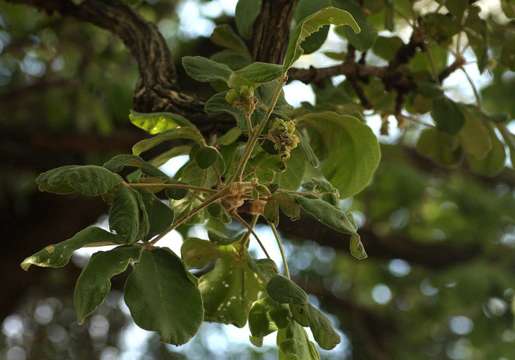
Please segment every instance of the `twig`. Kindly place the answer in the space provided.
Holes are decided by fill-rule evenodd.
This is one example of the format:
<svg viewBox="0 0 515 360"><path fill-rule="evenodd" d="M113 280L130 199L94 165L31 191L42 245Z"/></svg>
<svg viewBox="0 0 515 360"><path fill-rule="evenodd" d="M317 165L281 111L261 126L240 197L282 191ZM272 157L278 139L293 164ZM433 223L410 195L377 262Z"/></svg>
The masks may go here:
<svg viewBox="0 0 515 360"><path fill-rule="evenodd" d="M263 251L268 259L272 259L271 258L263 244L253 229L253 226L249 225L237 212L232 212L232 214L237 220L239 222L245 227L247 228L250 233L254 236L260 247ZM253 221L254 227L257 222L258 215L254 216Z"/></svg>
<svg viewBox="0 0 515 360"><path fill-rule="evenodd" d="M292 279L291 278L284 249L283 245L281 241L280 236L274 224L268 221L268 224L271 228L277 243L281 256L284 267L285 274L288 279Z"/></svg>

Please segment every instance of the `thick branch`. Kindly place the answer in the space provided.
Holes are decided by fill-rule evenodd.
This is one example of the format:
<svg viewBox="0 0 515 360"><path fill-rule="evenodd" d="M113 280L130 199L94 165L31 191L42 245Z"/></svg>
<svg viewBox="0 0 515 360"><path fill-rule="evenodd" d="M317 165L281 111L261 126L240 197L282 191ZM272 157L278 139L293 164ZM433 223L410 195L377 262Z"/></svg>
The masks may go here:
<svg viewBox="0 0 515 360"><path fill-rule="evenodd" d="M471 245L455 246L448 243L425 244L416 242L398 235L386 236L379 236L369 228L359 229L368 254L371 258L386 259L401 258L413 264L420 265L430 269L441 270L476 258L482 254L482 247L478 245ZM348 252L349 241L350 237L337 232L318 223L315 219L305 216L293 222L283 215L279 228L288 237L317 241L321 245L328 246L341 251Z"/></svg>
<svg viewBox="0 0 515 360"><path fill-rule="evenodd" d="M30 5L48 13L58 13L64 16L69 16L93 24L109 31L120 38L130 51L137 62L141 79L134 95L134 108L140 112L169 111L180 113L193 119L204 119L202 110L203 104L192 96L186 95L178 91L175 67L169 50L163 37L155 25L144 20L128 6L118 0L103 1L99 0L86 0L77 5L67 0L7 0L11 2Z"/></svg>
<svg viewBox="0 0 515 360"><path fill-rule="evenodd" d="M291 20L297 0L263 0L262 10L255 22L251 47L253 56L256 61L260 61L274 63L282 63L288 41Z"/></svg>

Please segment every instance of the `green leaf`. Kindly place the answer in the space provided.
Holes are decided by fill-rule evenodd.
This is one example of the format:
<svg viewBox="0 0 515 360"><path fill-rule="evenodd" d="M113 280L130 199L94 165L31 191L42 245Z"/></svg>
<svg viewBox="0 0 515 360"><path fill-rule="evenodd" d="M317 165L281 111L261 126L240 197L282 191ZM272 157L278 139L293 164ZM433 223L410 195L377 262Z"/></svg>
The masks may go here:
<svg viewBox="0 0 515 360"><path fill-rule="evenodd" d="M362 243L359 234L351 234L349 249L352 256L357 259L360 260L366 259L368 256Z"/></svg>
<svg viewBox="0 0 515 360"><path fill-rule="evenodd" d="M121 186L114 196L112 205L111 205L109 213L109 226L111 231L113 231L128 243L133 243L140 239L138 238L140 227L139 221L140 217L138 200L135 194L135 191L124 186Z"/></svg>
<svg viewBox="0 0 515 360"><path fill-rule="evenodd" d="M486 21L479 16L480 10L479 6L469 6L468 13L464 29L468 40L477 60L477 65L481 74L485 70L488 62L488 48L490 44L488 33L488 29Z"/></svg>
<svg viewBox="0 0 515 360"><path fill-rule="evenodd" d="M202 268L207 265L212 261L216 260L219 256L218 247L212 242L196 238L188 238L184 240L181 249L181 257L186 266L190 268Z"/></svg>
<svg viewBox="0 0 515 360"><path fill-rule="evenodd" d="M336 332L333 327L329 319L319 310L310 304L308 307L308 318L309 326L317 343L318 343L321 348L328 350L333 349L336 345L340 343L340 336Z"/></svg>
<svg viewBox="0 0 515 360"><path fill-rule="evenodd" d="M145 209L146 213L148 214L149 224L148 234L146 235L145 239L149 239L156 235L161 233L168 229L173 221L174 217L174 213L172 209L161 201L152 193L148 191L144 190L139 190Z"/></svg>
<svg viewBox="0 0 515 360"><path fill-rule="evenodd" d="M308 16L328 6L332 5L332 0L300 0L297 5L293 17L295 23L298 23ZM325 41L327 37L329 30L329 26L323 26L320 30L306 38L302 45L305 54L309 54L314 52L320 48Z"/></svg>
<svg viewBox="0 0 515 360"><path fill-rule="evenodd" d="M273 310L277 306L275 302L268 297L264 297L264 298L257 300L252 306L250 310L248 319L250 332L253 337L261 338L277 330L277 328L274 323L269 316L269 312Z"/></svg>
<svg viewBox="0 0 515 360"><path fill-rule="evenodd" d="M459 139L465 153L479 159L483 159L492 148L492 143L488 129L484 123L483 124L482 115L479 109L464 107L463 110L465 117L465 123L458 135Z"/></svg>
<svg viewBox="0 0 515 360"><path fill-rule="evenodd" d="M302 44L307 37L316 32L325 25L333 24L334 25L341 26L346 25L351 27L355 33L360 33L360 28L350 13L344 10L338 9L334 7L327 7L305 18L302 22L297 25L290 38L288 45L284 63L284 72L286 72L292 65L303 53Z"/></svg>
<svg viewBox="0 0 515 360"><path fill-rule="evenodd" d="M283 71L283 69L281 65L259 62L254 62L243 68L234 72L228 83L232 89L241 85L255 85L271 81L281 76Z"/></svg>
<svg viewBox="0 0 515 360"><path fill-rule="evenodd" d="M87 196L98 196L108 193L121 184L123 180L120 176L102 167L93 165L80 166L76 165L69 165L50 170L39 175L36 180L40 191L43 191L60 194L79 194Z"/></svg>
<svg viewBox="0 0 515 360"><path fill-rule="evenodd" d="M514 4L512 0L501 0L501 5L502 9L507 17L510 18L515 18L515 2Z"/></svg>
<svg viewBox="0 0 515 360"><path fill-rule="evenodd" d="M320 161L313 150L310 144L308 135L307 134L304 128L303 131L297 131L298 136L299 136L301 148L304 152L305 155L312 167L317 168L320 166Z"/></svg>
<svg viewBox="0 0 515 360"><path fill-rule="evenodd" d="M134 155L139 155L144 152L149 150L164 142L182 139L192 140L201 145L205 145L205 141L201 133L194 129L185 127L183 128L178 128L159 134L147 139L142 140L137 143L132 147L132 151Z"/></svg>
<svg viewBox="0 0 515 360"><path fill-rule="evenodd" d="M262 4L262 0L239 0L236 6L235 13L235 20L237 28L242 37L246 39L250 39L252 35L253 27L255 21L259 15L261 8Z"/></svg>
<svg viewBox="0 0 515 360"><path fill-rule="evenodd" d="M441 166L452 167L459 165L462 160L462 152L457 138L435 128L430 128L422 131L416 145L417 152L424 156L429 158Z"/></svg>
<svg viewBox="0 0 515 360"><path fill-rule="evenodd" d="M357 50L365 51L373 46L377 36L377 32L375 28L368 23L365 15L359 4L352 0L336 0L334 5L350 12L361 30L360 32L351 31L351 29L347 27L336 27L336 33L347 39Z"/></svg>
<svg viewBox="0 0 515 360"><path fill-rule="evenodd" d="M508 129L505 124L498 124L497 126L503 138L510 151L510 156L511 162L513 167L515 167L515 135L512 134Z"/></svg>
<svg viewBox="0 0 515 360"><path fill-rule="evenodd" d="M195 160L200 168L202 169L206 169L213 165L220 156L221 158L217 149L211 146L206 146L201 148L196 152L195 156Z"/></svg>
<svg viewBox="0 0 515 360"><path fill-rule="evenodd" d="M225 98L227 93L227 91L217 93L207 100L204 106L205 113L219 113L223 112L233 116L237 123L239 128L244 129L246 128L244 111L229 104Z"/></svg>
<svg viewBox="0 0 515 360"><path fill-rule="evenodd" d="M139 262L134 266L134 270L128 277L125 288L125 301L130 310L132 317L137 325L144 329L158 332L163 342L177 345L184 344L195 335L203 320L202 299L194 279L185 269L181 261L171 250L163 248L155 248L142 252Z"/></svg>
<svg viewBox="0 0 515 360"><path fill-rule="evenodd" d="M332 112L322 112L320 113L311 113L297 118L298 123L307 127L311 132L312 145L322 163L321 168L323 174L339 191L342 199L358 193L369 184L380 160L380 149L377 139L370 128L356 118L346 115L342 115Z"/></svg>
<svg viewBox="0 0 515 360"><path fill-rule="evenodd" d="M99 246L109 244L115 244L120 243L118 236L97 227L89 227L80 231L72 237L57 244L49 245L26 259L21 264L21 268L25 271L29 269L31 265L42 267L59 268L65 266L69 261L74 251L88 245L95 245Z"/></svg>
<svg viewBox="0 0 515 360"><path fill-rule="evenodd" d="M452 135L456 135L460 130L463 126L465 122L465 118L463 113L460 107L453 101L447 97L443 96L434 99L432 104L432 108L431 115L436 124L437 128L442 131L446 132Z"/></svg>
<svg viewBox="0 0 515 360"><path fill-rule="evenodd" d="M451 14L453 14L456 18L457 23L461 23L463 16L464 13L469 4L469 0L447 0L443 3L447 8Z"/></svg>
<svg viewBox="0 0 515 360"><path fill-rule="evenodd" d="M394 36L392 37L378 36L374 44L372 49L375 54L380 57L390 62L395 56L399 48L403 46L403 42L400 37Z"/></svg>
<svg viewBox="0 0 515 360"><path fill-rule="evenodd" d="M182 63L185 70L188 75L195 80L202 82L223 81L227 83L233 72L228 66L201 56L186 56L182 58Z"/></svg>
<svg viewBox="0 0 515 360"><path fill-rule="evenodd" d="M239 255L242 250L232 245L219 247L221 257L216 261L214 269L200 278L199 283L199 288L202 294L206 316L206 320L227 324L232 324L238 327L243 327L246 323L251 306L258 296L258 293L263 290L264 284L255 271L250 267L248 255L243 250L243 256Z"/></svg>
<svg viewBox="0 0 515 360"><path fill-rule="evenodd" d="M228 24L217 25L211 36L211 41L217 45L237 52L245 54L248 56L250 56L246 45L242 39L238 36Z"/></svg>
<svg viewBox="0 0 515 360"><path fill-rule="evenodd" d="M181 115L167 112L151 113L141 113L131 110L129 117L131 123L152 135L155 135L179 127L190 127L195 128L195 125Z"/></svg>
<svg viewBox="0 0 515 360"><path fill-rule="evenodd" d="M218 139L218 143L225 146L230 145L238 140L242 133L241 129L238 127L234 127L229 130L223 135Z"/></svg>
<svg viewBox="0 0 515 360"><path fill-rule="evenodd" d="M130 263L138 260L141 251L141 247L131 246L121 246L112 250L96 252L90 259L86 267L84 267L76 283L74 293L74 305L79 323L83 323L87 316L89 316L104 300L111 288L111 278L124 272Z"/></svg>
<svg viewBox="0 0 515 360"><path fill-rule="evenodd" d="M492 129L489 129L490 136L492 147L490 151L486 155L483 159L478 159L471 156L467 157L467 161L472 171L480 175L491 177L498 175L504 169L506 162L506 154L504 145L496 135Z"/></svg>
<svg viewBox="0 0 515 360"><path fill-rule="evenodd" d="M168 179L168 176L156 167L138 156L127 154L121 154L115 156L105 163L102 166L113 172L119 173L123 171L125 167L137 168L141 169L143 173L150 176L159 178Z"/></svg>
<svg viewBox="0 0 515 360"><path fill-rule="evenodd" d="M286 168L285 172L280 173L277 179L279 186L283 189L295 191L300 187L302 180L304 176L306 165L304 154L301 148L297 148L291 152L291 157L285 162Z"/></svg>
<svg viewBox="0 0 515 360"><path fill-rule="evenodd" d="M210 56L210 59L219 63L225 64L226 65L233 70L237 70L242 68L248 65L252 62L252 58L247 54L228 49L226 49L215 53Z"/></svg>
<svg viewBox="0 0 515 360"><path fill-rule="evenodd" d="M271 278L267 285L267 292L270 297L274 300L280 303L285 304L306 304L308 300L307 295L303 289L289 279L281 275L276 275Z"/></svg>
<svg viewBox="0 0 515 360"><path fill-rule="evenodd" d="M295 199L305 212L314 217L318 221L336 231L346 234L355 234L357 230L350 214L345 213L344 211L333 205L323 200L317 198L317 199L308 198L303 196L296 196Z"/></svg>
<svg viewBox="0 0 515 360"><path fill-rule="evenodd" d="M277 344L279 352L279 360L320 360L320 356L315 346L308 338L305 329L295 322L291 322L288 326L283 329L279 329L277 336Z"/></svg>

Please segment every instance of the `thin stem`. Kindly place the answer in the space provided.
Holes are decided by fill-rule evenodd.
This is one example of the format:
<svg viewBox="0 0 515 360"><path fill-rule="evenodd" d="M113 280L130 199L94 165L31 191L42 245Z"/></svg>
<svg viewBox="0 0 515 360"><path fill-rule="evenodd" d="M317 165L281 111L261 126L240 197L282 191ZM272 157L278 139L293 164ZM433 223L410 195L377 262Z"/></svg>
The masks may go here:
<svg viewBox="0 0 515 360"><path fill-rule="evenodd" d="M207 199L201 204L196 208L192 210L187 214L183 216L171 225L165 231L149 242L152 245L156 243L171 231L175 229L186 222L198 213L214 202L226 195L227 189L225 188L213 195Z"/></svg>
<svg viewBox="0 0 515 360"><path fill-rule="evenodd" d="M127 183L128 186L138 188L143 188L158 187L169 188L184 189L197 191L214 193L218 191L217 190L196 186L184 184L178 184L158 183Z"/></svg>
<svg viewBox="0 0 515 360"><path fill-rule="evenodd" d="M286 74L282 79L282 81L278 82L277 86L274 92L271 105L268 110L264 118L258 127L253 133L246 146L240 162L235 172L234 179L237 178L242 181L243 174L247 164L249 160L260 135L266 127L279 98L282 88L283 83L286 81Z"/></svg>
<svg viewBox="0 0 515 360"><path fill-rule="evenodd" d="M252 223L252 225L248 224L240 215L235 212L231 213L237 220L239 222L245 227L248 229L249 233L253 235L268 259L272 259L261 241L258 236L253 229L253 228L257 222L258 216L254 216ZM244 240L246 241L248 238Z"/></svg>
<svg viewBox="0 0 515 360"><path fill-rule="evenodd" d="M292 279L291 278L284 249L283 245L281 241L280 236L274 224L270 222L268 222L268 224L271 228L276 240L281 256L284 267L285 274L288 279Z"/></svg>
<svg viewBox="0 0 515 360"><path fill-rule="evenodd" d="M473 81L466 70L462 67L460 67L460 69L465 75L473 91L478 107L481 107L481 99L478 91Z"/></svg>

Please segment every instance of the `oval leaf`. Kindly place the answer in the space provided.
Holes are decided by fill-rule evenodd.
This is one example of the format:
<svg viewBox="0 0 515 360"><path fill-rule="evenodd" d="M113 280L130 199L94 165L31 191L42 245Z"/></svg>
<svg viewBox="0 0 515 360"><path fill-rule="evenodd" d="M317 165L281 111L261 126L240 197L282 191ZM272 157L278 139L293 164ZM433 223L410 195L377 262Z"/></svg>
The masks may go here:
<svg viewBox="0 0 515 360"><path fill-rule="evenodd" d="M135 266L133 272L129 275L125 288L125 301L136 324L144 329L158 332L163 342L177 345L184 344L195 335L203 319L202 300L198 289L193 278L185 269L181 261L171 250L162 248L156 248L142 252L140 260Z"/></svg>
<svg viewBox="0 0 515 360"><path fill-rule="evenodd" d="M351 116L338 114L333 112L323 112L321 113L311 113L298 118L297 121L312 131L313 135L312 145L322 163L321 168L324 175L339 191L342 199L358 193L369 184L379 164L381 155L378 141L370 128L359 120Z"/></svg>
<svg viewBox="0 0 515 360"><path fill-rule="evenodd" d="M74 293L74 305L79 323L83 323L86 317L92 313L104 300L111 288L111 278L124 272L131 261L137 261L140 255L141 247L131 246L121 246L109 251L101 251L94 254L82 271L76 283Z"/></svg>
<svg viewBox="0 0 515 360"><path fill-rule="evenodd" d="M80 166L76 165L70 165L57 168L50 170L39 175L36 180L40 191L43 191L60 194L72 194L76 193L87 196L97 196L105 194L111 191L123 182L123 179L118 175L102 167L93 165Z"/></svg>
<svg viewBox="0 0 515 360"><path fill-rule="evenodd" d="M295 304L306 304L308 300L307 295L303 289L289 279L281 275L276 275L271 278L267 285L267 291L271 298L276 301L280 303Z"/></svg>
<svg viewBox="0 0 515 360"><path fill-rule="evenodd" d="M227 83L233 72L228 66L201 56L187 56L182 58L182 63L187 74L195 80L202 82L223 81Z"/></svg>
<svg viewBox="0 0 515 360"><path fill-rule="evenodd" d="M89 227L80 231L69 239L53 245L49 245L26 259L21 264L21 268L24 270L28 270L31 265L43 267L59 268L65 266L69 261L74 251L85 246L94 244L98 246L109 244L114 244L119 243L119 237L116 235L97 227Z"/></svg>

